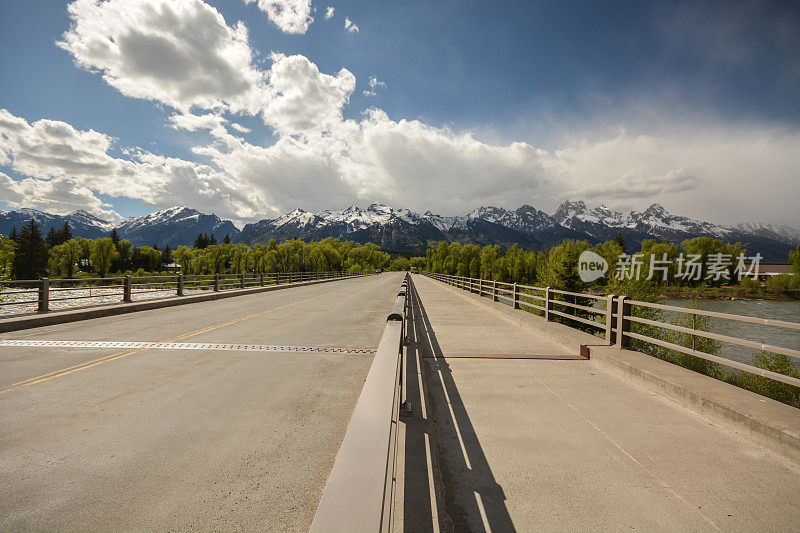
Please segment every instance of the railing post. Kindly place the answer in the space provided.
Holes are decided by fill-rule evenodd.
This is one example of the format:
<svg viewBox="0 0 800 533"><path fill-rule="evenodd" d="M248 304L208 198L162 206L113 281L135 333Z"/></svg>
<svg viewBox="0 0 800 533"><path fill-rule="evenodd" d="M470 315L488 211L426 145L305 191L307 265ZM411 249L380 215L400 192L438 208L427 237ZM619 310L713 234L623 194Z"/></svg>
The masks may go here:
<svg viewBox="0 0 800 533"><path fill-rule="evenodd" d="M545 312L545 318L548 322L551 320L550 316L550 312L552 308L551 301L552 298L551 293L551 289L549 286L545 288L545 304L544 308Z"/></svg>
<svg viewBox="0 0 800 533"><path fill-rule="evenodd" d="M630 339L624 333L630 330L630 322L625 319L630 313L630 305L627 301L629 297L620 295L617 299L617 325L616 346L620 348L628 347L630 343Z"/></svg>
<svg viewBox="0 0 800 533"><path fill-rule="evenodd" d="M214 276L214 292L219 292L220 288L220 282L219 284L220 278L219 273L215 273Z"/></svg>
<svg viewBox="0 0 800 533"><path fill-rule="evenodd" d="M519 296L517 283L513 283L513 308L515 309L519 309Z"/></svg>
<svg viewBox="0 0 800 533"><path fill-rule="evenodd" d="M260 274L260 286L264 286L264 275L262 271Z"/></svg>
<svg viewBox="0 0 800 533"><path fill-rule="evenodd" d="M123 302L128 303L132 302L132 279L130 275L126 275L124 280L123 293Z"/></svg>
<svg viewBox="0 0 800 533"><path fill-rule="evenodd" d="M497 284L496 280L492 280L492 299L495 303L496 302L498 301L498 297Z"/></svg>
<svg viewBox="0 0 800 533"><path fill-rule="evenodd" d="M49 312L49 278L39 278L38 291L38 306L37 311L41 313Z"/></svg>
<svg viewBox="0 0 800 533"><path fill-rule="evenodd" d="M609 294L606 299L606 318L605 339L609 346L613 345L615 341L613 327L614 301L615 296L613 294Z"/></svg>
<svg viewBox="0 0 800 533"><path fill-rule="evenodd" d="M478 292L479 296L483 296L483 278L479 278L479 283Z"/></svg>
<svg viewBox="0 0 800 533"><path fill-rule="evenodd" d="M184 294L184 277L182 273L178 274L177 283L177 295L179 296L183 296Z"/></svg>
<svg viewBox="0 0 800 533"><path fill-rule="evenodd" d="M244 273L240 273L239 275L240 281L240 288L245 288L245 275Z"/></svg>

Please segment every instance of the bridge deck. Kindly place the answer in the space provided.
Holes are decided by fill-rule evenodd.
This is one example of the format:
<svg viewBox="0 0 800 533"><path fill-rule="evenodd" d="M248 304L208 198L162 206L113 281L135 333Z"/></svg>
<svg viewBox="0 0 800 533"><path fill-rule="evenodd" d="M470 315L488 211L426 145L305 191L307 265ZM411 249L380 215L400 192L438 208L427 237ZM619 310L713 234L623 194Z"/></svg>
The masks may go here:
<svg viewBox="0 0 800 533"><path fill-rule="evenodd" d="M800 528L800 469L790 463L676 405L634 387L586 360L542 360L450 357L466 353L492 355L529 353L556 354L554 347L456 291L427 277L413 276L420 302L414 307L414 349L410 351L407 386L409 399L416 409L413 417L405 419L404 501L397 516L415 531L432 530L430 516L437 516L443 527L451 520L456 530L578 530L783 530ZM418 393L421 382L426 395Z"/></svg>
<svg viewBox="0 0 800 533"><path fill-rule="evenodd" d="M307 531L372 359L372 354L306 353L222 350L185 350L18 346L0 348L0 530L278 530ZM0 339L107 341L159 341L376 348L402 279L398 273L341 281L2 334Z"/></svg>

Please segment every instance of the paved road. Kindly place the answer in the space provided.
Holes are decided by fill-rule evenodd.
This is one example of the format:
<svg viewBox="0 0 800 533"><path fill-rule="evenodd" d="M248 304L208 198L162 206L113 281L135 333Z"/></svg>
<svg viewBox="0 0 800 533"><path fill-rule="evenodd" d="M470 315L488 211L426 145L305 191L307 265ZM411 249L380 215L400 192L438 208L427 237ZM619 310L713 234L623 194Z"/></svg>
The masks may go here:
<svg viewBox="0 0 800 533"><path fill-rule="evenodd" d="M405 451L403 501L397 503L410 531L434 531L430 516L436 516L442 530L471 531L575 531L588 530L775 531L800 530L800 468L668 401L637 388L585 360L513 359L520 354L559 356L559 350L454 289L425 277L413 276L422 305L413 306L414 325L407 369L407 395L416 412L400 426ZM469 354L496 356L492 358L464 358Z"/></svg>
<svg viewBox="0 0 800 533"><path fill-rule="evenodd" d="M308 529L371 361L370 354L323 354L189 350L127 350L72 348L0 347L0 530L300 530ZM109 341L163 341L376 348L402 278L398 273L335 282L3 334L0 339Z"/></svg>

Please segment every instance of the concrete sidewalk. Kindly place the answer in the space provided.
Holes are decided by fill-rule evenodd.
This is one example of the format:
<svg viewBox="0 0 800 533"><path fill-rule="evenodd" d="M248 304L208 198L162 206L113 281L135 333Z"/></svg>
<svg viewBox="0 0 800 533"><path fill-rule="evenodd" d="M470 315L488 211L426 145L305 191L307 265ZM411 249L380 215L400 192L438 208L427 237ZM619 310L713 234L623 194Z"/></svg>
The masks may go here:
<svg viewBox="0 0 800 533"><path fill-rule="evenodd" d="M590 361L451 357L455 356L572 355L442 284L414 275L416 290L407 362L406 394L414 406L413 416L405 418L401 445L405 451L401 486L404 499L399 510L407 530L508 531L551 530L797 530L800 526L800 471L797 466L664 399L634 387Z"/></svg>

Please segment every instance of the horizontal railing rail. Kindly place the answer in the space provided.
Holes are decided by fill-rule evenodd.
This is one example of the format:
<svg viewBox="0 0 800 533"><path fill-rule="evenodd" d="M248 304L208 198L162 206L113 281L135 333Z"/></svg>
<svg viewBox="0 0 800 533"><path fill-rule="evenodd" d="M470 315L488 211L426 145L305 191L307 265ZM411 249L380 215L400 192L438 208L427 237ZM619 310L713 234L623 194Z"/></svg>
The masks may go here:
<svg viewBox="0 0 800 533"><path fill-rule="evenodd" d="M504 301L515 308L541 312L548 321L555 316L604 330L604 338L609 345L615 344L621 348L629 348L631 338L709 361L792 385L800 387L800 379L701 351L696 349L695 338L699 337L800 359L800 350L687 327L637 316L633 308L649 308L692 316L693 325L699 316L794 330L800 330L800 323L696 309L632 300L625 296L610 295L606 296L496 281L425 272L426 276L459 288L490 297L495 301ZM691 348L631 330L631 324L641 324L689 335L692 343ZM605 303L602 308L576 303L579 299ZM523 298L531 298L541 301L542 306L527 302ZM523 290L540 291L544 296L525 294ZM577 316L568 310L580 311L591 316ZM512 287L503 296L499 287ZM573 302L561 300L557 296L574 298ZM605 319L601 322L591 318Z"/></svg>
<svg viewBox="0 0 800 533"><path fill-rule="evenodd" d="M69 309L68 301L81 302L81 307L93 300L102 304L177 296L184 296L187 292L218 291L326 279L333 279L364 275L371 272L324 271L320 272L216 274L184 275L180 274L133 276L98 278L76 278L54 279L45 278L24 280L0 280L0 316L32 312L45 313L50 311L50 304L55 302L60 309Z"/></svg>
<svg viewBox="0 0 800 533"><path fill-rule="evenodd" d="M395 472L397 453L397 435L402 385L403 343L410 291L408 274L390 314L372 363L317 509L310 531L315 533L366 532L384 532L391 531L395 484Z"/></svg>

